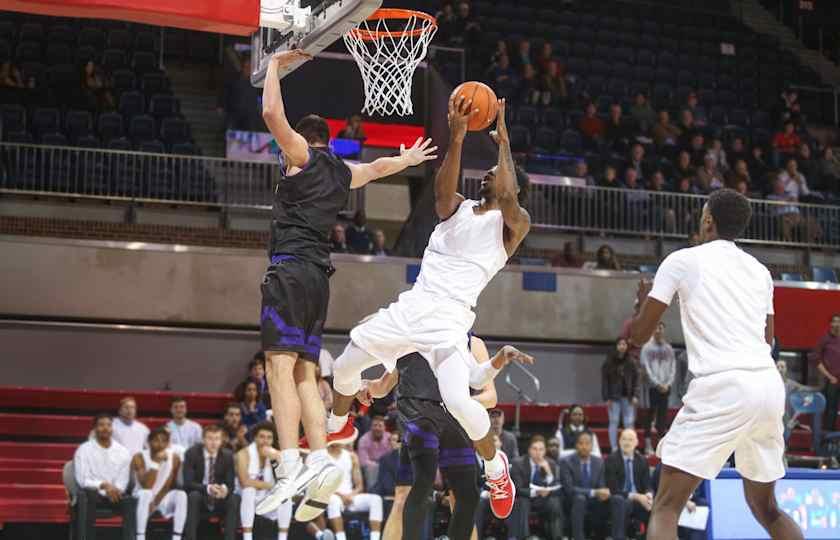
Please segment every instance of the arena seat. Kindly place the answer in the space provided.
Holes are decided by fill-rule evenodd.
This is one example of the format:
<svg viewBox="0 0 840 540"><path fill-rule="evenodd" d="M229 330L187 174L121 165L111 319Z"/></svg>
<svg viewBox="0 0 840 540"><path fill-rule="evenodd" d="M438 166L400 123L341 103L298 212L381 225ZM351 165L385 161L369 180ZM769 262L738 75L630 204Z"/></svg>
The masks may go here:
<svg viewBox="0 0 840 540"><path fill-rule="evenodd" d="M83 439L87 437L91 429L91 416L78 416L43 414L0 413L0 436L66 438L78 438ZM139 419L151 429L162 425L170 420L165 417L158 417L148 418L142 417ZM196 421L203 425L214 423L217 419L197 419Z"/></svg>
<svg viewBox="0 0 840 540"><path fill-rule="evenodd" d="M33 461L38 460L60 460L62 463L73 458L75 451L79 444L69 443L50 443L18 442L2 441L0 444L0 459L9 459Z"/></svg>

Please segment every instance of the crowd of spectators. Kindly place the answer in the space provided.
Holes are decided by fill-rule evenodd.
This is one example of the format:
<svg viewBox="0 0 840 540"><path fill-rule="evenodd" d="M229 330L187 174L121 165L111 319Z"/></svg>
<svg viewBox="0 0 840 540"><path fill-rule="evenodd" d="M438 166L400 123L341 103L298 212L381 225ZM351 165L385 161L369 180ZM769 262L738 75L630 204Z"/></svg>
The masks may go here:
<svg viewBox="0 0 840 540"><path fill-rule="evenodd" d="M348 253L379 256L391 256L391 250L387 246L387 239L385 233L380 229L369 229L365 212L360 209L355 213L352 221L348 224L336 223L333 227L329 238L331 253Z"/></svg>

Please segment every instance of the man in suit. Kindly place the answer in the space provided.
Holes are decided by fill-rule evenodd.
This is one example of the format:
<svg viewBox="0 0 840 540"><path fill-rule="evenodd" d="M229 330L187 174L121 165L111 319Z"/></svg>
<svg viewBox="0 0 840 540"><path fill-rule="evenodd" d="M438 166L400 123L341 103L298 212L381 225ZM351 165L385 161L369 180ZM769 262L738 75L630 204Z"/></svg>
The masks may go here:
<svg viewBox="0 0 840 540"><path fill-rule="evenodd" d="M234 540L237 528L237 521L240 502L240 496L234 493L235 470L232 451L222 447L222 427L215 425L207 425L203 431L202 443L194 445L185 453L183 477L184 481L184 489L188 494L188 514L186 528L186 540L197 540L197 530L199 522L210 515L217 515L224 518L225 540Z"/></svg>
<svg viewBox="0 0 840 540"><path fill-rule="evenodd" d="M584 540L584 529L585 519L589 517L595 531L594 537L603 538L603 526L606 522L607 508L610 495L610 490L606 487L603 462L601 458L591 455L592 449L592 437L589 432L583 431L578 434L575 444L576 452L561 462L561 483L571 506L572 531L574 540Z"/></svg>
<svg viewBox="0 0 840 540"><path fill-rule="evenodd" d="M614 540L624 540L626 535L626 526L627 520L633 517L646 524L653 502L653 494L651 486L649 466L646 459L636 451L638 440L635 430L631 429L624 429L621 434L618 442L619 448L608 456L605 462L605 469L606 483L611 493L610 506L612 529L612 536Z"/></svg>
<svg viewBox="0 0 840 540"><path fill-rule="evenodd" d="M563 510L560 489L560 476L557 463L546 455L545 439L537 434L530 441L527 455L515 459L511 466L511 476L517 488L517 493L512 518L512 530L509 535L518 539L530 537L529 524L529 516L531 512L536 513L544 524L545 536L551 540L561 540L563 535Z"/></svg>

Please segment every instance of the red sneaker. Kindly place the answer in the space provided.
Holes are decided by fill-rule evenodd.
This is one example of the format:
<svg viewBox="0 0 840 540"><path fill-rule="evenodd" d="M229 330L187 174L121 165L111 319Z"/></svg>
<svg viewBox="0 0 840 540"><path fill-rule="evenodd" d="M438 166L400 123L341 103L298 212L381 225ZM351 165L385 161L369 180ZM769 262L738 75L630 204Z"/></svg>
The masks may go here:
<svg viewBox="0 0 840 540"><path fill-rule="evenodd" d="M498 451L504 463L504 472L498 479L492 480L488 478L486 484L489 489L490 506L493 513L498 519L505 519L509 517L513 509L516 492L515 486L511 479L509 472L509 464L507 456L503 452Z"/></svg>
<svg viewBox="0 0 840 540"><path fill-rule="evenodd" d="M340 431L327 434L327 445L336 444L350 444L354 442L358 436L358 430L354 425L354 417L349 415L347 421ZM298 449L308 449L309 447L306 437L299 438Z"/></svg>

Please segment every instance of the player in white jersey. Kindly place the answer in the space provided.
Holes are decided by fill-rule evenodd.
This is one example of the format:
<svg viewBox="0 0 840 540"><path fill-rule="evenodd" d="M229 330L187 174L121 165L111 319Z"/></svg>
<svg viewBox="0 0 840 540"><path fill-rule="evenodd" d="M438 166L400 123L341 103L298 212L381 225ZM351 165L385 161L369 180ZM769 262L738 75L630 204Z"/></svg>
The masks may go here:
<svg viewBox="0 0 840 540"><path fill-rule="evenodd" d="M149 519L156 512L168 519L173 518L173 540L180 540L182 535L188 512L188 502L186 492L174 488L181 463L179 456L169 447L170 439L169 431L162 426L151 431L148 437L148 448L140 451L133 457L132 468L134 475L134 496L137 500L136 518L137 522L136 540L144 540Z"/></svg>
<svg viewBox="0 0 840 540"><path fill-rule="evenodd" d="M361 373L370 366L383 364L389 372L395 370L397 358L417 351L428 360L437 378L441 395L448 411L456 418L472 440L483 459L496 515L505 518L511 511L515 489L509 478L507 459L494 445L487 411L470 397L469 388L481 389L499 372L490 363L478 364L468 350L467 337L475 318L472 310L481 292L516 250L530 229L530 216L520 203L528 183L527 174L514 165L504 118L505 102L500 100L496 130L491 134L499 146L498 166L488 171L481 186L481 201L467 200L457 190L461 169L461 150L471 112L471 103L462 96L451 99L449 105L450 145L435 180L435 208L441 223L434 229L423 257L420 274L413 288L399 296L398 300L351 330L351 341L334 364L334 408L326 424L332 441L341 439L353 433L348 413L355 396L361 389Z"/></svg>
<svg viewBox="0 0 840 540"><path fill-rule="evenodd" d="M774 335L773 280L767 268L735 245L734 240L743 234L751 218L750 201L733 190L723 189L713 193L704 207L699 228L702 245L673 252L661 264L652 283L643 281L638 292L641 309L631 324L631 340L636 344L647 343L675 294L679 295L682 324L688 355L689 369L694 377L683 400L684 404L667 435L658 443L657 454L662 459L663 470L648 529L648 540L671 540L676 536L678 516L702 479L714 479L734 451L736 467L743 479L745 496L753 514L774 540L797 540L804 537L795 522L778 508L774 492L775 481L784 476L783 456L784 448L782 420L785 402L784 385L772 359L770 345Z"/></svg>

